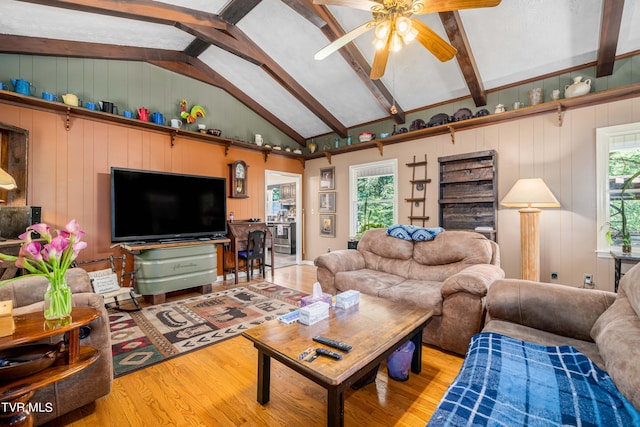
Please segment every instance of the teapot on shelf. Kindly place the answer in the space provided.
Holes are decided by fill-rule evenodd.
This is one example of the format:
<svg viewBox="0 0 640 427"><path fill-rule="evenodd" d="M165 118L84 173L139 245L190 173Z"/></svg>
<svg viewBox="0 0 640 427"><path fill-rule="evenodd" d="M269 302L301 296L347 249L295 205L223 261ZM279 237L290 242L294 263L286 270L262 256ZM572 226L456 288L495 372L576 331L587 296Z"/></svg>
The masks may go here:
<svg viewBox="0 0 640 427"><path fill-rule="evenodd" d="M66 95L62 95L63 102L68 105L74 106L78 106L79 105L79 101L77 96L73 94L64 94Z"/></svg>
<svg viewBox="0 0 640 427"><path fill-rule="evenodd" d="M570 85L565 85L565 98L574 97L584 95L590 92L591 88L591 79L587 79L583 82L581 76L577 76L573 78L574 83Z"/></svg>
<svg viewBox="0 0 640 427"><path fill-rule="evenodd" d="M14 87L14 92L27 96L33 95L31 94L36 91L35 86L28 81L21 79L10 79Z"/></svg>
<svg viewBox="0 0 640 427"><path fill-rule="evenodd" d="M149 110L143 107L139 108L138 109L138 118L143 121L149 121Z"/></svg>

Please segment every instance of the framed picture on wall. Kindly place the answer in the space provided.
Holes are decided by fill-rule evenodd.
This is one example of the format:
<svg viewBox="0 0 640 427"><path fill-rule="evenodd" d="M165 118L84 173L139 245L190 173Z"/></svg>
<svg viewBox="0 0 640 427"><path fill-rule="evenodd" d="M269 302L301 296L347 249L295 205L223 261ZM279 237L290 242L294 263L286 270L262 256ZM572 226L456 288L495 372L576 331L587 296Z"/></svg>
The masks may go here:
<svg viewBox="0 0 640 427"><path fill-rule="evenodd" d="M319 193L319 212L332 213L336 211L335 208L336 192L325 192L323 193Z"/></svg>
<svg viewBox="0 0 640 427"><path fill-rule="evenodd" d="M335 188L334 174L335 170L333 166L328 168L320 168L320 190L334 190Z"/></svg>
<svg viewBox="0 0 640 427"><path fill-rule="evenodd" d="M320 214L320 237L335 237L335 224L336 214Z"/></svg>

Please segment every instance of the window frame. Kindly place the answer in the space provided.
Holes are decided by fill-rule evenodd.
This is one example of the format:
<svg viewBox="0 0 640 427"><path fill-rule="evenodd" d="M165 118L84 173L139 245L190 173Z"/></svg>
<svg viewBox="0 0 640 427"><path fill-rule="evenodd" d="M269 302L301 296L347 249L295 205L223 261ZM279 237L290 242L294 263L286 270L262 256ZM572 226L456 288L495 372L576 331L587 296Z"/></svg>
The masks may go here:
<svg viewBox="0 0 640 427"><path fill-rule="evenodd" d="M383 167L390 167L394 178L393 213L393 223L397 223L398 213L398 163L397 159L391 159L389 160L385 160L354 165L349 165L349 238L352 239L358 234L357 226L357 183L358 173L363 170L380 168Z"/></svg>
<svg viewBox="0 0 640 427"><path fill-rule="evenodd" d="M596 251L598 256L609 257L612 250L620 251L622 246L609 244L606 234L610 217L609 158L612 139L627 136L633 134L640 135L640 122L635 122L622 125L618 125L600 128L596 128L596 204L597 246ZM640 149L640 138L637 138L638 149Z"/></svg>

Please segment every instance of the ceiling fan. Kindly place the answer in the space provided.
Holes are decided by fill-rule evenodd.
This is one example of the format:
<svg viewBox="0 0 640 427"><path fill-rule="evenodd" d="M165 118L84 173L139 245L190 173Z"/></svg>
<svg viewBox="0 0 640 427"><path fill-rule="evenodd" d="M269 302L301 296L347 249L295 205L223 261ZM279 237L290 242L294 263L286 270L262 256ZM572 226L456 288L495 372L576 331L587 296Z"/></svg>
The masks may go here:
<svg viewBox="0 0 640 427"><path fill-rule="evenodd" d="M417 18L410 17L416 15L465 9L497 6L502 0L312 0L316 4L342 6L369 11L373 14L373 19L352 30L317 52L314 57L317 60L322 60L359 36L375 28L375 38L373 42L376 47L376 51L370 75L372 81L381 78L384 74L390 50L396 52L401 49L402 45L416 39L427 49L442 62L452 59L456 55L457 50Z"/></svg>

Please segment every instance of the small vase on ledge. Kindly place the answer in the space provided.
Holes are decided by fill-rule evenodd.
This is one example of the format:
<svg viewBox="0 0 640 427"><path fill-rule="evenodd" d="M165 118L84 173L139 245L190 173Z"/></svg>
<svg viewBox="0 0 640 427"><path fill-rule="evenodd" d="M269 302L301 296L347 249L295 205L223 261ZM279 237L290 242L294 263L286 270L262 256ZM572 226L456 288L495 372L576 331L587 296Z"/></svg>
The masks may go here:
<svg viewBox="0 0 640 427"><path fill-rule="evenodd" d="M72 308L71 290L67 285L65 278L63 277L50 279L49 285L44 296L44 315L45 319L50 320L62 319L70 315Z"/></svg>
<svg viewBox="0 0 640 427"><path fill-rule="evenodd" d="M622 252L626 254L630 254L632 252L632 248L631 244L623 244L622 247Z"/></svg>

